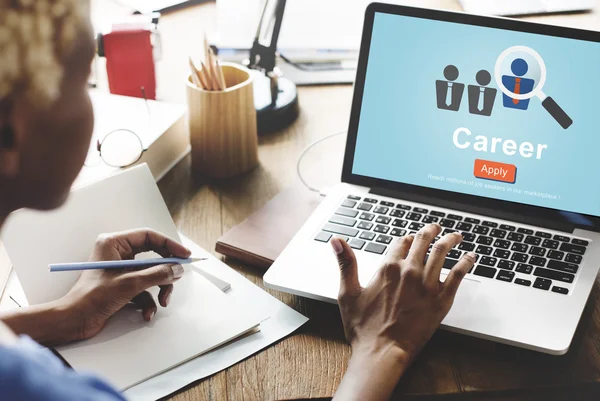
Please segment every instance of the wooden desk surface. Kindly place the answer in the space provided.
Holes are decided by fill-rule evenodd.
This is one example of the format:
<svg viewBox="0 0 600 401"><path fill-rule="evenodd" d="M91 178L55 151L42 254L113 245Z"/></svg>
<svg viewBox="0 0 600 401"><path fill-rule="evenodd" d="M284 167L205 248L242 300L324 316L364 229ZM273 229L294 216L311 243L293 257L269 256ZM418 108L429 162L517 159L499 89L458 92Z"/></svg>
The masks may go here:
<svg viewBox="0 0 600 401"><path fill-rule="evenodd" d="M306 145L314 140L347 127L352 91L350 86L324 86L299 88L301 115L297 122L284 131L260 139L260 167L246 175L232 180L213 182L195 181L191 176L189 158L181 162L160 183L160 188L179 229L207 250L212 250L220 236L258 209L279 192L296 181L295 165L297 158ZM274 291L266 290L311 319L299 332L235 366L187 388L174 396L172 400L271 400L331 397L345 372L350 350L345 342L337 307ZM553 380L558 384L564 383L564 377L547 378L548 374L581 375L586 377L586 370L571 372L551 369L569 359L581 357L587 346L600 347L600 331L594 336L576 340L577 345L566 357L551 357L446 332L439 332L424 351L417 363L402 380L398 389L398 394L455 394L542 386ZM214 31L216 20L215 4L210 3L165 15L160 22L163 42L163 59L158 64L159 96L164 100L185 102L183 79L187 72L187 55L200 53L203 31ZM600 13L549 16L532 19L553 24L595 29L600 28ZM95 0L94 15L98 18L123 13L122 9L107 1ZM458 1L446 0L406 1L406 4L458 10ZM229 265L262 287L261 272L226 261ZM533 365L542 366L535 382L524 383L520 378L519 370ZM491 355L504 355L498 366L488 366L487 357ZM585 324L599 326L600 316L587 314ZM600 360L589 360L589 371L600 372ZM321 169L339 171L340 165L328 165L325 158ZM510 394L496 399L522 399ZM592 297L599 297L597 287ZM530 393L523 399L534 399ZM475 398L482 399L480 392Z"/></svg>

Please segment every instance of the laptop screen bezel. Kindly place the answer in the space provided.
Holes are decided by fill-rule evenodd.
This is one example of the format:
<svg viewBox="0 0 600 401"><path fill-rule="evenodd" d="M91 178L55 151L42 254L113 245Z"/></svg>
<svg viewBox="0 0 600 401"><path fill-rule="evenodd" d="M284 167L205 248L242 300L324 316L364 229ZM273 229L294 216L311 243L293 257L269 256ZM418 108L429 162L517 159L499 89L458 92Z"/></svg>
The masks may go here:
<svg viewBox="0 0 600 401"><path fill-rule="evenodd" d="M376 13L388 14L500 29L600 43L600 32L589 31L521 21L504 18L488 17L454 12L377 3L372 3L367 8L365 16L350 118L342 172L342 182L377 189L381 189L388 193L409 194L420 200L427 200L434 204L440 201L441 205L448 204L461 205L463 210L470 211L472 206L478 214L487 210L501 213L505 212L513 216L523 216L525 220L531 222L533 217L536 222L549 221L556 222L558 226L578 227L600 232L600 217L513 202L444 190L359 175L352 172L363 96L374 21ZM428 156L424 155L424 163Z"/></svg>

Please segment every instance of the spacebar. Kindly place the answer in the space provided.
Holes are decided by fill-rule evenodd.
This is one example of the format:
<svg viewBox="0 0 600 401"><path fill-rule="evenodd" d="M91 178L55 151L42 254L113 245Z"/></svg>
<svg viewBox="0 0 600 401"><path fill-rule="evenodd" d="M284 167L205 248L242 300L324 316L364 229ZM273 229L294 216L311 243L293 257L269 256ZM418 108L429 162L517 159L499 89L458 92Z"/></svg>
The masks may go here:
<svg viewBox="0 0 600 401"><path fill-rule="evenodd" d="M323 227L323 231L331 232L331 233L343 235L351 237L356 237L357 233L358 235L359 230L353 228L342 226L335 224L327 224Z"/></svg>

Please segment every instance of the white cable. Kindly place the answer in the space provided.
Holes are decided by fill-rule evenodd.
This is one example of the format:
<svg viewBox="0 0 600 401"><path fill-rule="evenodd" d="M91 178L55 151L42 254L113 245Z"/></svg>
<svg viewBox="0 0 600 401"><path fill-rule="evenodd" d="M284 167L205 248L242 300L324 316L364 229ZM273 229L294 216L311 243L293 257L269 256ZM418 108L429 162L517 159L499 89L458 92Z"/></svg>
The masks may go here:
<svg viewBox="0 0 600 401"><path fill-rule="evenodd" d="M315 141L310 144L303 150L298 159L296 168L298 177L302 183L308 190L324 195L320 189L314 187L307 183L307 181L303 178L300 167L302 161L305 156L313 147L322 142L333 137L346 133L348 131L344 130L343 131L337 132L326 136Z"/></svg>

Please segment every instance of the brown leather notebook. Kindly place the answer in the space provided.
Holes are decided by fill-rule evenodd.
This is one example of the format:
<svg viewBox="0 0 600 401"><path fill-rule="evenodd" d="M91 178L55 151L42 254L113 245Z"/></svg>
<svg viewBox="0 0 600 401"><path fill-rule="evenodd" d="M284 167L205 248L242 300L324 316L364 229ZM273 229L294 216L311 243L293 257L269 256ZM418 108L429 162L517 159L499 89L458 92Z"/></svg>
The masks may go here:
<svg viewBox="0 0 600 401"><path fill-rule="evenodd" d="M215 250L224 255L238 260L246 264L266 270L280 254L303 224L310 216L322 199L320 195L300 186L293 186L283 191L267 203L264 207L253 214L240 224L222 236L217 242Z"/></svg>

